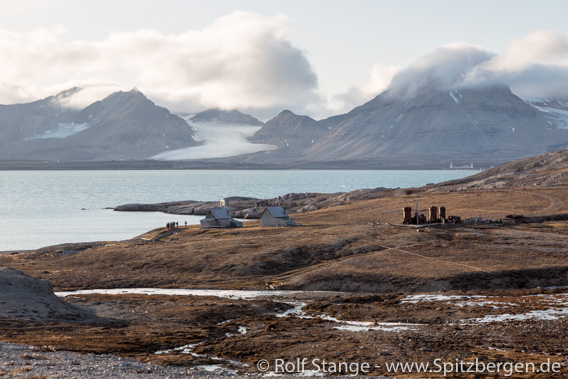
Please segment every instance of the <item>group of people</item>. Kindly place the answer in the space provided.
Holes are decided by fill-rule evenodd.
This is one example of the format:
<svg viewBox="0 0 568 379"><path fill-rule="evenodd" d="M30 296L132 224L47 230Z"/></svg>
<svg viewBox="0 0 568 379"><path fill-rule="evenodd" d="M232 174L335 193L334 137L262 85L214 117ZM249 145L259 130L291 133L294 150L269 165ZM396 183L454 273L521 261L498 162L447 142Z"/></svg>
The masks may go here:
<svg viewBox="0 0 568 379"><path fill-rule="evenodd" d="M167 229L177 229L179 227L179 223L177 222L170 222L166 224ZM187 228L187 221L185 221L185 225Z"/></svg>
<svg viewBox="0 0 568 379"><path fill-rule="evenodd" d="M166 224L167 229L174 229L178 228L178 222L170 222Z"/></svg>

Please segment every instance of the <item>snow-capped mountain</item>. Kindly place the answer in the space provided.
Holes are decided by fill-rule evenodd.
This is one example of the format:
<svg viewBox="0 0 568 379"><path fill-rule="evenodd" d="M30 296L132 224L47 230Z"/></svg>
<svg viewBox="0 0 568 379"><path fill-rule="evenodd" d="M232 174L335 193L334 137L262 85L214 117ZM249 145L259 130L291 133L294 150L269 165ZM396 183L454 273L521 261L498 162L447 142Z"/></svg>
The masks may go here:
<svg viewBox="0 0 568 379"><path fill-rule="evenodd" d="M61 107L57 97L73 95L65 93L30 104L2 106L0 113L1 136L9 136L1 140L0 159L80 160L145 159L165 150L196 145L193 129L186 121L170 113L167 109L157 106L139 91L135 89L129 92L116 92L80 111Z"/></svg>
<svg viewBox="0 0 568 379"><path fill-rule="evenodd" d="M50 97L30 103L22 104L4 105L0 105L0 143L8 143L20 141L29 138L39 137L45 134L54 133L54 136L59 136L57 132L60 124L71 124L79 111L65 106L65 99L71 97L79 91L79 88L73 88Z"/></svg>
<svg viewBox="0 0 568 379"><path fill-rule="evenodd" d="M350 111L338 126L306 151L305 159L318 161L371 159L379 157L396 155L420 159L460 156L466 159L488 156L504 160L538 154L564 147L568 144L568 133L564 133L540 110L528 104L515 95L505 85L480 88L466 88L446 90L426 88L409 96L397 96L385 91L367 103Z"/></svg>
<svg viewBox="0 0 568 379"><path fill-rule="evenodd" d="M117 92L80 110L66 106L81 89L75 88L29 104L0 105L0 159L25 160L137 160L145 159L172 160L224 158L223 162L272 163L291 165L308 162L354 162L356 168L378 162L389 162L389 166L407 166L417 162L443 164L458 160L494 164L568 147L568 102L564 99L519 99L507 86L498 86L442 89L438 86L427 86L409 94L396 94L386 91L348 113L317 121L307 116L300 116L286 110L265 123L238 111L208 110L185 120L156 105L136 89L128 92Z"/></svg>

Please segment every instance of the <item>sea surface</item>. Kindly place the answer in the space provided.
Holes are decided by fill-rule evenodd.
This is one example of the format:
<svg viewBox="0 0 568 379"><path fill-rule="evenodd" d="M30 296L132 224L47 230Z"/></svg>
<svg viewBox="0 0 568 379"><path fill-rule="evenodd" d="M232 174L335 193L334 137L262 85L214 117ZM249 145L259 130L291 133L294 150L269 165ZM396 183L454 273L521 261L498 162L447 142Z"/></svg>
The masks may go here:
<svg viewBox="0 0 568 379"><path fill-rule="evenodd" d="M164 214L157 212L116 212L109 208L128 203L153 203L186 200L216 201L228 196L244 196L262 198L271 198L290 193L318 192L322 193L345 192L363 188L399 188L417 187L430 183L436 183L472 175L478 172L474 170L251 170L185 170L127 171L114 170L110 171L0 171L0 251L26 250L70 242L112 241L129 239L170 222L197 224L203 216L188 216Z"/></svg>

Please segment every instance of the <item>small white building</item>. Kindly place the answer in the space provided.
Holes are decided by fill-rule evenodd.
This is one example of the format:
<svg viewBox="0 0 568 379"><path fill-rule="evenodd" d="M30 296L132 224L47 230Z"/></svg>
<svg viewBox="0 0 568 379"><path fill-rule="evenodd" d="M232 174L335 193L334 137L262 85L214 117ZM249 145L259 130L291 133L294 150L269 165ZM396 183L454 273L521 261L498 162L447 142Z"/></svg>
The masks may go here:
<svg viewBox="0 0 568 379"><path fill-rule="evenodd" d="M242 222L236 220L231 217L226 209L211 209L207 214L205 218L200 221L200 229L223 228L231 228L242 227Z"/></svg>
<svg viewBox="0 0 568 379"><path fill-rule="evenodd" d="M290 216L286 214L283 208L279 206L273 207L266 207L261 216L261 227L278 227L295 226L296 224L294 220Z"/></svg>

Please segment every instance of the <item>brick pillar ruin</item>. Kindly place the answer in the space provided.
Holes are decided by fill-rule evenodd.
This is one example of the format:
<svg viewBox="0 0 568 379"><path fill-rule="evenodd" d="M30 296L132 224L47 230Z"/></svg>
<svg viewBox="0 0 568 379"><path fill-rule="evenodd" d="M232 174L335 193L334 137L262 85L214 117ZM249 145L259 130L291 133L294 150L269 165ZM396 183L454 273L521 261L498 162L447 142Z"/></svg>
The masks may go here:
<svg viewBox="0 0 568 379"><path fill-rule="evenodd" d="M434 206L430 206L432 207L429 207L428 221L432 223L435 222L437 222L438 218L438 207Z"/></svg>
<svg viewBox="0 0 568 379"><path fill-rule="evenodd" d="M440 216L439 214L439 216L441 220L447 219L446 218L446 208L444 206L440 206L439 209Z"/></svg>
<svg viewBox="0 0 568 379"><path fill-rule="evenodd" d="M404 224L408 224L412 223L412 208L410 207L404 207L403 210L403 222Z"/></svg>

